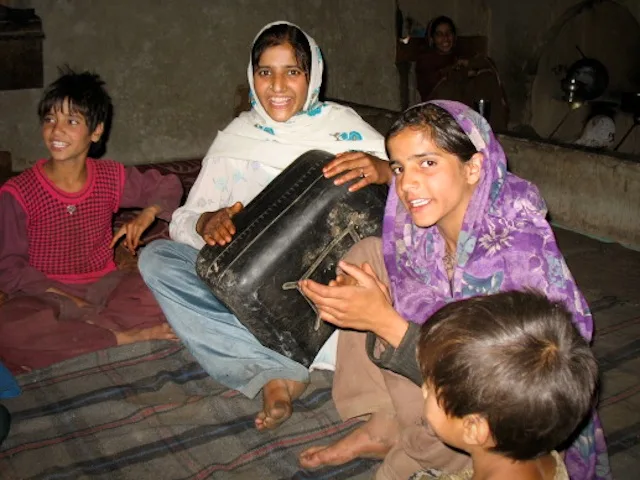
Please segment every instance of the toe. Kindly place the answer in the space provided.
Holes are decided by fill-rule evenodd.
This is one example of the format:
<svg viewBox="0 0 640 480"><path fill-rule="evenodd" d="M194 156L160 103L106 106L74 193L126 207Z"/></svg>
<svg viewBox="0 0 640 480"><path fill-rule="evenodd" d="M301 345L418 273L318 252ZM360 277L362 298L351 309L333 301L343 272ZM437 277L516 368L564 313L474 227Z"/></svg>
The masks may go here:
<svg viewBox="0 0 640 480"><path fill-rule="evenodd" d="M266 416L265 412L259 412L256 416L254 420L255 427L259 430L261 430L265 428L264 424L265 422Z"/></svg>
<svg viewBox="0 0 640 480"><path fill-rule="evenodd" d="M323 446L314 446L316 447L311 447L303 451L298 457L299 463L303 468L313 468L317 467L320 463L317 453L327 448Z"/></svg>

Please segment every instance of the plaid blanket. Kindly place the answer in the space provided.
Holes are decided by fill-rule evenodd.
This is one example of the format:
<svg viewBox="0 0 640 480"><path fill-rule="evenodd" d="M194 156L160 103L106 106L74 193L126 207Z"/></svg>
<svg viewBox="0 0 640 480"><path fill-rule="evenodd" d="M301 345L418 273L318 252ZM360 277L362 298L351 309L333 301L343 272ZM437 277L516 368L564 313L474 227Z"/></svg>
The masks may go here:
<svg viewBox="0 0 640 480"><path fill-rule="evenodd" d="M262 408L260 399L250 400L221 386L207 376L187 351L178 344L166 342L147 342L106 350L74 359L17 378L24 392L20 397L2 401L13 414L14 422L8 438L0 450L0 480L92 478L151 480L180 479L316 479L369 478L378 464L368 460L358 460L343 466L312 471L299 470L296 455L309 445L327 443L339 438L357 426L355 422L341 423L331 400L331 373L313 372L311 384L304 396L295 403L293 417L274 432L258 432L253 426L254 414ZM640 467L640 253L556 229L562 251L591 307L596 323L594 350L599 360L602 383L599 411L605 429L614 476L617 480L637 480Z"/></svg>
<svg viewBox="0 0 640 480"><path fill-rule="evenodd" d="M346 465L310 471L301 470L297 463L297 454L311 444L327 443L339 438L357 426L357 422L341 423L331 400L331 373L314 371L311 384L304 396L295 403L293 417L274 432L258 432L252 421L261 407L261 398L251 400L218 384L207 375L180 344L156 341L118 347L79 357L17 378L23 389L22 397L3 401L13 414L13 428L0 453L0 476L3 480L104 478L109 479L286 479L320 479L369 478L377 463L369 460L356 460Z"/></svg>

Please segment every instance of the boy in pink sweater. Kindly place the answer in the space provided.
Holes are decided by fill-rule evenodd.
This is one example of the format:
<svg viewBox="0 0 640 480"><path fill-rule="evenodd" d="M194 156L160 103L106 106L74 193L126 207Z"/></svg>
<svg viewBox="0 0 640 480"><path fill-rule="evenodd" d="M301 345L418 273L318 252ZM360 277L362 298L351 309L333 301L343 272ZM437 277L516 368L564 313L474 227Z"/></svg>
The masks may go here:
<svg viewBox="0 0 640 480"><path fill-rule="evenodd" d="M0 187L0 289L8 297L0 306L0 359L15 373L43 367L65 359L112 346L152 339L176 339L157 303L137 272L117 271L113 249L120 240L133 254L139 246L142 233L158 218L169 220L183 193L178 177L149 170L144 173L111 160L95 160L103 150L113 106L100 77L88 72L76 73L67 68L60 78L46 89L38 106L43 139L50 155ZM139 215L113 235L112 215L121 208L144 208Z"/></svg>

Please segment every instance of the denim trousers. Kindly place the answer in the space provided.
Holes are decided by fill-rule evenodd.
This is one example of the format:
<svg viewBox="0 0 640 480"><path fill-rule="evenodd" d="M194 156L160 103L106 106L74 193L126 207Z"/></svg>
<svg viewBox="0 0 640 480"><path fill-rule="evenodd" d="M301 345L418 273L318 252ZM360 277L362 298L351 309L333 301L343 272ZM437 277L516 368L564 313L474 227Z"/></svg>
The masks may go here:
<svg viewBox="0 0 640 480"><path fill-rule="evenodd" d="M309 370L302 365L262 345L258 340L213 294L197 274L195 268L198 251L191 246L168 240L156 240L144 248L139 257L139 269L144 280L153 293L174 331L205 370L218 382L251 398L255 397L266 383L274 379L287 379L302 382L309 382ZM329 345L337 342L328 341L315 359L324 365L335 364L335 345Z"/></svg>

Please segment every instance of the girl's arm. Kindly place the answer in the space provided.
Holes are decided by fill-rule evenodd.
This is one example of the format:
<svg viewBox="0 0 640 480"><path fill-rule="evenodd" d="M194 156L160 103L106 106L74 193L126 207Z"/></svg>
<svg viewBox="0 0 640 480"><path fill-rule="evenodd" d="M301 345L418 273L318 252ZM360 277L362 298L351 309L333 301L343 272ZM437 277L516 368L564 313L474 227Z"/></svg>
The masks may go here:
<svg viewBox="0 0 640 480"><path fill-rule="evenodd" d="M417 344L420 335L421 325L410 322L408 322L406 331L399 343L395 345L389 344L383 345L382 348L376 348L380 339L376 335L370 332L367 334L366 345L367 354L373 363L380 367L394 372L407 378L420 387L423 383L416 353Z"/></svg>
<svg viewBox="0 0 640 480"><path fill-rule="evenodd" d="M177 176L173 174L162 175L159 171L152 169L142 172L134 167L127 167L125 171L125 183L120 202L120 208L145 208L154 213L157 218L169 221L173 212L179 205L183 192L182 186Z"/></svg>
<svg viewBox="0 0 640 480"><path fill-rule="evenodd" d="M339 269L354 280L332 282L328 285L323 285L312 280L308 279L300 281L301 290L316 306L322 319L344 329L351 329L373 333L393 347L399 347L409 327L409 323L394 309L387 287L379 280L371 267L367 263L361 268L343 261L339 263Z"/></svg>
<svg viewBox="0 0 640 480"><path fill-rule="evenodd" d="M13 195L6 191L0 193L0 290L10 296L19 292L36 295L44 293L51 288L64 289L63 285L50 279L29 264L27 229L27 217L22 207Z"/></svg>
<svg viewBox="0 0 640 480"><path fill-rule="evenodd" d="M378 366L392 371L406 377L418 385L422 384L420 369L416 357L416 348L421 326L406 320L393 308L387 289L377 278L372 268L365 264L360 268L340 261L340 272L337 278L328 285L323 285L308 279L300 282L301 290L318 308L321 318L339 327L367 332L366 350L371 360Z"/></svg>

